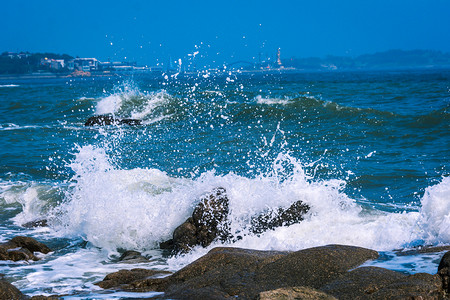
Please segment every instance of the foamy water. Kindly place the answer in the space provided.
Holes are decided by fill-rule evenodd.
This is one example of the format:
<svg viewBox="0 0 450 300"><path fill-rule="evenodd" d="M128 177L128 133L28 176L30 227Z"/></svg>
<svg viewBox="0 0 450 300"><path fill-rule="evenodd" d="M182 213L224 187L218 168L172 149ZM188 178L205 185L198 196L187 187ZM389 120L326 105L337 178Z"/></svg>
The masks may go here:
<svg viewBox="0 0 450 300"><path fill-rule="evenodd" d="M101 290L94 284L110 272L137 267L175 271L203 255L216 246L228 246L267 250L297 250L334 243L360 246L381 251L381 259L366 263L410 273L425 272L435 273L440 254L399 255L397 250L450 244L450 179L448 172L448 94L441 95L442 73L435 78L420 74L423 94L409 95L407 87L415 84L416 77L409 78L409 73L393 78L385 74L358 76L357 84L332 74L287 75L284 82L277 77L201 76L186 79L181 75L114 83L104 80L59 82L46 86L28 83L19 89L4 89L11 99L24 99L20 102L0 102L8 117L0 120L1 159L0 204L3 213L0 217L0 243L18 235L32 236L49 245L54 251L41 257L39 262L0 262L0 272L28 295L66 294L65 299L113 299L152 297L152 293L136 294ZM217 241L206 248L196 247L188 254L166 257L159 248L159 243L171 238L174 229L190 216L201 197L218 187L224 187L229 201L230 241L223 243ZM280 207L286 208L298 200L311 207L301 223L256 234L251 232L251 218ZM110 113L117 118L140 119L143 124L139 126L83 126L90 116ZM133 265L118 263L117 259L124 250L138 250L151 261ZM380 86L407 99L394 105L377 97ZM46 219L49 227L23 228L23 223ZM36 113L36 107L42 107L41 114Z"/></svg>

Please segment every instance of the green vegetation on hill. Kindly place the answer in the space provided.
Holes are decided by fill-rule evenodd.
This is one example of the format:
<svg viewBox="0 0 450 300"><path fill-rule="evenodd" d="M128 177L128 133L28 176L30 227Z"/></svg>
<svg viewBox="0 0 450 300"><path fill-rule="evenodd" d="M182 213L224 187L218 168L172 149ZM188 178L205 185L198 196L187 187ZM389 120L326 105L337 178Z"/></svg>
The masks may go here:
<svg viewBox="0 0 450 300"><path fill-rule="evenodd" d="M52 69L49 65L42 65L41 60L46 58L49 59L63 59L66 61L73 59L73 57L69 55L65 54L43 53L35 53L23 52L17 53L3 52L0 56L0 74L25 74L42 71L55 72L66 72L67 68L56 69Z"/></svg>

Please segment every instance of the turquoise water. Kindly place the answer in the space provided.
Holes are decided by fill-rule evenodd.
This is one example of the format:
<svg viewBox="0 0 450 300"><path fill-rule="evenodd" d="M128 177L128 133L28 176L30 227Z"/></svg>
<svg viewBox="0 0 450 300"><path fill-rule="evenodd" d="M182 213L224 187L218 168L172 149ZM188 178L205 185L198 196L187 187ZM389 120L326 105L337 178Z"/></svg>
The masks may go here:
<svg viewBox="0 0 450 300"><path fill-rule="evenodd" d="M46 293L67 293L80 298L100 292L93 284L109 272L126 267L113 261L123 249L139 250L158 259L146 267L176 270L208 251L200 248L182 257L164 257L157 248L158 243L169 238L173 229L187 218L201 195L218 186L226 187L230 200L232 230L246 233L251 216L273 207L287 206L300 199L312 207L303 223L280 228L258 236L247 235L234 246L261 249L294 250L331 243L353 244L383 251L426 245L450 245L450 188L449 169L450 147L450 70L409 70L403 71L304 73L233 73L182 75L170 74L159 76L142 75L105 78L45 79L0 81L0 197L2 241L18 234L30 235L53 246L56 251L34 265L3 263L0 272L15 278L16 285L30 295ZM112 114L117 118L132 118L142 120L143 126L118 125L85 127L84 121L96 114ZM22 227L23 223L43 218L49 219L49 228L29 230ZM71 269L80 256L87 260L82 268ZM420 265L421 257L412 261Z"/></svg>

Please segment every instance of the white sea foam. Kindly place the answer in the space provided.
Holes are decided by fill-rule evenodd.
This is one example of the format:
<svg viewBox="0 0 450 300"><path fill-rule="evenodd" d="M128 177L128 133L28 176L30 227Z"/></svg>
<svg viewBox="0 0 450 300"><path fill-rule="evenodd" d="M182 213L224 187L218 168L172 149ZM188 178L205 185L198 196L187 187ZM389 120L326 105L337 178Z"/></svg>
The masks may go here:
<svg viewBox="0 0 450 300"><path fill-rule="evenodd" d="M47 212L54 206L57 202L50 199L57 199L58 187L48 184L37 183L32 181L27 183L19 181L15 182L9 182L2 181L0 184L0 198L6 205L19 204L22 208L20 213L19 213L12 219L17 225L21 225L25 223L45 218Z"/></svg>
<svg viewBox="0 0 450 300"><path fill-rule="evenodd" d="M70 165L76 173L74 187L61 209L64 234L80 235L97 246L113 251L118 248L133 249L146 249L157 247L159 242L170 238L173 230L189 216L200 197L218 186L226 188L230 203L231 232L242 237L234 246L259 249L295 250L333 243L355 245L380 250L389 250L405 247L419 240L434 244L449 244L450 240L448 235L449 217L448 178L444 178L441 183L428 189L422 201L424 207L418 212L391 213L373 210L364 210L343 192L345 180L316 180L306 175L300 162L286 154L280 154L274 163L272 172L255 178L247 178L234 174L218 175L213 172L206 172L196 179L173 178L156 169L140 169L124 170L113 167L103 149L86 146L79 149L76 160ZM249 234L250 219L270 208L287 207L299 199L311 207L301 223L268 231L259 235ZM294 170L288 177L283 168L288 165ZM216 243L210 247L220 245Z"/></svg>
<svg viewBox="0 0 450 300"><path fill-rule="evenodd" d="M96 114L102 115L103 114L111 114L123 117L150 121L158 118L160 119L164 116L158 115L155 116L155 108L163 105L171 99L171 97L165 90L154 92L143 92L138 89L131 86L126 86L124 89L100 99L96 106Z"/></svg>
<svg viewBox="0 0 450 300"><path fill-rule="evenodd" d="M264 97L260 95L259 95L255 97L256 102L259 104L263 104L270 105L278 104L285 105L289 103L290 99L272 98L268 97Z"/></svg>
<svg viewBox="0 0 450 300"><path fill-rule="evenodd" d="M20 85L11 84L8 84L4 85L0 85L0 88L6 88L15 87L19 87Z"/></svg>
<svg viewBox="0 0 450 300"><path fill-rule="evenodd" d="M425 235L424 238L429 244L446 244L450 243L450 177L444 177L440 183L436 185L427 188L421 202L422 205L420 211L421 215L419 221Z"/></svg>

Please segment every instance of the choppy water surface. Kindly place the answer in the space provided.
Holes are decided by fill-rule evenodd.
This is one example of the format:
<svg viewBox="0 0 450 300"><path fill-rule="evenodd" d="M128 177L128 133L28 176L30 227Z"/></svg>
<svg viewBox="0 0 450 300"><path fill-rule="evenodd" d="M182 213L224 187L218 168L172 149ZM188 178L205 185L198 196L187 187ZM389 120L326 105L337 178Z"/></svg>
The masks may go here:
<svg viewBox="0 0 450 300"><path fill-rule="evenodd" d="M412 272L435 272L437 258L430 256L399 258L390 251L426 245L450 245L450 184L449 169L450 147L450 70L431 71L347 72L282 74L237 73L73 79L0 81L0 220L1 242L20 234L34 237L46 243L55 250L36 263L0 262L0 270L28 295L47 294L66 294L68 299L146 297L150 295L106 294L93 284L110 272L135 266L117 264L117 257L123 249L138 250L153 258L152 262L138 267L176 270L204 254L209 249L196 249L186 256L166 257L158 249L159 242L169 239L174 229L187 218L202 195L219 186L226 188L230 201L231 230L245 236L232 246L258 249L295 250L332 243L357 245L383 251L379 264L397 270ZM250 218L271 208L286 207L299 199L312 207L302 223L269 231L258 236L249 233ZM133 118L143 121L141 126L84 127L84 121L96 114L112 114L118 118ZM49 221L49 228L25 229L21 224L43 218Z"/></svg>

